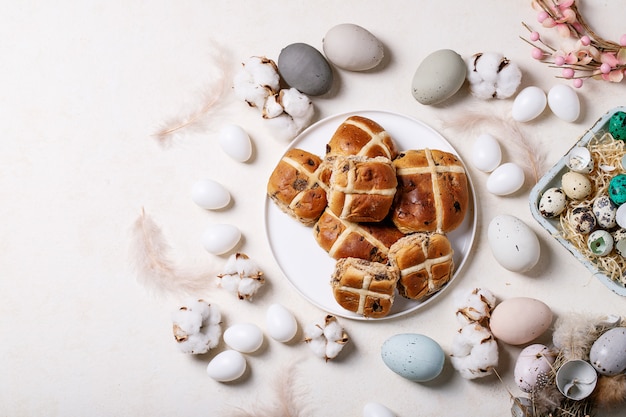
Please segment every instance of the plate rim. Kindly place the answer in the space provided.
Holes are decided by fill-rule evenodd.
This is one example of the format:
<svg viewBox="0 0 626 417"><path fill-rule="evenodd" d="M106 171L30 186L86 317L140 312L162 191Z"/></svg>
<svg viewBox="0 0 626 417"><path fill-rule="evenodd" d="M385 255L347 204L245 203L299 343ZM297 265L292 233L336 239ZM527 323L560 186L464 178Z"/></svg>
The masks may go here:
<svg viewBox="0 0 626 417"><path fill-rule="evenodd" d="M440 297L457 279L466 265L476 240L478 217L478 208L475 187L465 163L455 147L442 134L426 123L414 117L401 113L385 110L373 110L369 109L345 112L333 114L323 118L309 126L301 132L283 148L283 151L277 159L275 165L279 162L287 151L291 149L307 134L312 130L335 118L347 118L354 115L373 114L384 114L388 116L401 118L421 126L434 134L451 148L465 169L470 191L471 232L469 236L469 243L460 264L455 266L452 278L436 293L430 296L425 300L420 302L414 301L415 305L404 310L379 318L364 317L348 310L341 312L330 311L324 306L303 292L289 277L283 266L278 260L275 254L275 249L271 239L268 224L269 208L273 203L266 192L265 197L263 218L264 222L264 234L272 256L281 273L293 289L308 302L327 313L352 320L363 321L380 321L396 319L406 316L424 307Z"/></svg>

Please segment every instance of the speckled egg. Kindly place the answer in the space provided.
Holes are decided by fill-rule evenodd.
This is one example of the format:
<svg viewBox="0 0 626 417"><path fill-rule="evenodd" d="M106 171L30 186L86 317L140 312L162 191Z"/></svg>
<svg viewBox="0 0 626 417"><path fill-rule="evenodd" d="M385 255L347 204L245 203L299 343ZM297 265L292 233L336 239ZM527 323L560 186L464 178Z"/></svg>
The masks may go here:
<svg viewBox="0 0 626 417"><path fill-rule="evenodd" d="M609 132L615 139L622 140L626 140L626 113L622 111L617 111L619 112L614 113L609 120Z"/></svg>
<svg viewBox="0 0 626 417"><path fill-rule="evenodd" d="M431 105L440 103L453 96L462 86L466 79L467 69L465 62L459 54L449 49L442 49L434 52L427 56L419 65L413 77L411 89L415 99L422 104L427 105Z"/></svg>
<svg viewBox="0 0 626 417"><path fill-rule="evenodd" d="M510 271L517 272L526 272L533 268L539 260L540 256L540 245L538 237L532 229L520 219L514 216L506 214L502 214L493 218L490 222L488 228L488 242L494 257L499 264Z"/></svg>
<svg viewBox="0 0 626 417"><path fill-rule="evenodd" d="M616 217L617 207L610 199L608 195L602 195L594 200L593 204L592 209L597 221L598 226L606 229L610 229L616 226Z"/></svg>
<svg viewBox="0 0 626 417"><path fill-rule="evenodd" d="M593 344L589 354L590 362L599 373L603 375L613 376L622 373L626 370L626 327L617 327L604 332Z"/></svg>
<svg viewBox="0 0 626 417"><path fill-rule="evenodd" d="M406 333L392 336L383 343L381 350L381 356L383 361L387 367L397 374L412 381L421 382L429 381L437 377L442 372L445 360L445 353L439 344L431 338L421 334L417 334Z"/></svg>
<svg viewBox="0 0 626 417"><path fill-rule="evenodd" d="M626 229L622 228L614 232L613 235L614 247L617 253L622 257L626 257Z"/></svg>
<svg viewBox="0 0 626 417"><path fill-rule="evenodd" d="M550 308L544 303L537 299L526 297L515 297L504 300L495 307L490 318L490 328L494 336L497 339L505 343L513 345L520 345L528 343L534 340L543 334L550 326L552 322L553 314Z"/></svg>
<svg viewBox="0 0 626 417"><path fill-rule="evenodd" d="M553 364L555 360L555 354L546 346L542 344L533 344L524 348L520 353L516 361L514 372L514 378L516 383L521 390L528 393L532 391L537 385L542 376L545 376L550 373Z"/></svg>
<svg viewBox="0 0 626 417"><path fill-rule="evenodd" d="M592 185L590 179L584 174L577 172L569 171L562 176L561 181L561 188L570 199L581 200L589 196L592 191Z"/></svg>
<svg viewBox="0 0 626 417"><path fill-rule="evenodd" d="M610 179L608 190L609 197L613 203L619 206L626 202L626 174L619 174Z"/></svg>
<svg viewBox="0 0 626 417"><path fill-rule="evenodd" d="M588 234L595 229L597 223L596 218L594 214L592 209L588 207L575 207L572 211L569 217L569 222L578 233L584 234Z"/></svg>
<svg viewBox="0 0 626 417"><path fill-rule="evenodd" d="M565 194L561 188L553 187L546 190L542 195L540 199L538 208L542 216L548 218L552 218L557 216L562 213L566 206L567 198Z"/></svg>
<svg viewBox="0 0 626 417"><path fill-rule="evenodd" d="M608 231L600 229L593 232L588 236L587 241L587 245L589 249L594 255L601 256L605 256L609 254L613 249L614 245L613 237Z"/></svg>
<svg viewBox="0 0 626 417"><path fill-rule="evenodd" d="M316 48L304 43L295 43L289 45L282 49L279 55L277 63L280 75L289 86L295 88L304 94L314 96L325 94L331 89L333 81L333 75L331 67L322 54Z"/></svg>

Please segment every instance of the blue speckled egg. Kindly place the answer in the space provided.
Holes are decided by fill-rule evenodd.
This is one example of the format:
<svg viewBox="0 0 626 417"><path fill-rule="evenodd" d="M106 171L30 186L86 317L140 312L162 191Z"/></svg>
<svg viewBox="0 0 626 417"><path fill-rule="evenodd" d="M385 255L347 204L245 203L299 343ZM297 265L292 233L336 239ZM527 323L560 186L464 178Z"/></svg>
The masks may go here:
<svg viewBox="0 0 626 417"><path fill-rule="evenodd" d="M626 369L626 327L616 327L605 332L594 342L590 350L589 357L591 363L600 374L611 376L623 373Z"/></svg>
<svg viewBox="0 0 626 417"><path fill-rule="evenodd" d="M429 381L437 377L442 372L445 360L445 353L439 344L432 339L424 335L407 333L405 334L398 334L391 337L384 342L381 349L381 354L383 361L387 367L397 374L412 381L421 382Z"/></svg>
<svg viewBox="0 0 626 417"><path fill-rule="evenodd" d="M612 202L618 206L626 203L626 174L618 174L611 179L608 188L609 196Z"/></svg>
<svg viewBox="0 0 626 417"><path fill-rule="evenodd" d="M622 140L626 140L626 112L619 111L613 114L609 120L609 132L615 139Z"/></svg>

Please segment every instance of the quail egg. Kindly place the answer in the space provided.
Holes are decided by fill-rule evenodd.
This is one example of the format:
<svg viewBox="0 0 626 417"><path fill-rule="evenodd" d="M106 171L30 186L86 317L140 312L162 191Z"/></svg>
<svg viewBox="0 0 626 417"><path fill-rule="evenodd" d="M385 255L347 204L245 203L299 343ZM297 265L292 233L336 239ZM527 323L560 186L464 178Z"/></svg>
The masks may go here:
<svg viewBox="0 0 626 417"><path fill-rule="evenodd" d="M617 207L610 199L607 195L603 195L597 198L596 198L593 204L593 212L596 218L598 226L606 229L610 229L616 226L616 217Z"/></svg>
<svg viewBox="0 0 626 417"><path fill-rule="evenodd" d="M542 195L539 202L539 210L542 216L548 218L552 218L557 216L562 213L566 206L567 197L562 189L555 187L546 190Z"/></svg>
<svg viewBox="0 0 626 417"><path fill-rule="evenodd" d="M614 246L614 242L613 238L609 232L605 230L596 230L589 235L587 242L588 247L594 255L601 256L606 256L612 251Z"/></svg>
<svg viewBox="0 0 626 417"><path fill-rule="evenodd" d="M581 200L589 196L592 190L592 185L590 179L585 175L577 172L569 171L562 176L561 181L563 190L570 199Z"/></svg>
<svg viewBox="0 0 626 417"><path fill-rule="evenodd" d="M626 257L626 229L618 229L617 231L613 233L614 246L615 246L616 251L620 256L625 257Z"/></svg>
<svg viewBox="0 0 626 417"><path fill-rule="evenodd" d="M575 207L572 211L569 217L569 222L578 233L585 234L589 234L596 227L597 221L592 209L588 207Z"/></svg>

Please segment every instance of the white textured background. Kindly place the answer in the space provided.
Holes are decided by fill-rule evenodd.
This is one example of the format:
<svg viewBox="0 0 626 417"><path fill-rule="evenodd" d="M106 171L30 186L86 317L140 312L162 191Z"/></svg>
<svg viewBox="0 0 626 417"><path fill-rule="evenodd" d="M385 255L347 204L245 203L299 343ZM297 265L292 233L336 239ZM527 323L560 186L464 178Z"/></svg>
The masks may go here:
<svg viewBox="0 0 626 417"><path fill-rule="evenodd" d="M295 379L304 392L297 397L300 404L315 409L314 416L360 416L367 401L382 402L399 416L508 415L511 403L507 389L519 395L511 377L518 348L501 346L499 371L504 383L492 377L476 381L464 381L447 362L444 374L433 383L417 384L396 376L379 360L382 341L400 332L424 333L448 349L456 327L453 293L482 285L502 299L514 296L539 297L559 315L573 311L626 314L626 300L608 291L540 228L528 212L528 188L510 197L496 197L485 192L486 174L469 168L479 198L478 231L470 260L449 293L416 314L381 322L342 321L353 341L337 361L322 363L297 341L286 345L267 339L261 351L247 356L249 371L239 383L216 383L205 374L206 364L223 346L200 358L180 354L172 338L170 312L181 300L153 297L136 281L127 252L131 226L143 207L163 229L178 263L217 269L227 257L210 256L200 245L200 234L209 223L235 223L245 236L239 249L259 262L269 283L253 303L240 302L219 288L203 296L221 307L226 325L249 320L263 327L266 307L278 301L294 312L301 326L325 315L294 291L278 270L265 240L263 217L266 180L286 145L273 139L255 111L227 95L206 131L186 135L165 150L151 137L163 121L179 114L215 83L215 51L220 48L230 68L254 54L276 59L283 46L303 41L319 49L326 30L345 21L366 27L386 45L385 66L367 73L335 72L336 84L331 93L314 99L318 119L337 113L365 109L394 111L420 119L441 132L468 162L473 136L444 128L448 122L470 108L507 116L513 101L479 102L463 91L441 106L423 107L410 96L410 81L421 59L435 50L450 47L466 58L479 51L500 51L523 68L523 86L536 85L547 90L559 81L554 71L530 58L530 48L518 38L526 33L520 21L537 25L529 1L451 1L445 2L379 1L185 1L177 2L117 1L6 1L0 14L0 141L0 416L226 416L233 406L252 407L257 401L277 401L272 382L297 363ZM564 123L548 112L523 128L549 168L606 110L625 103L626 83L589 82L581 91L582 117L575 123ZM540 264L526 275L509 272L494 262L486 237L486 225L493 216L510 212L526 221L540 236L542 253ZM189 200L189 186L202 177L211 177L229 188L235 201L230 209L211 213L198 208ZM238 123L249 131L255 145L255 157L247 164L232 162L217 145L217 132L224 123ZM607 38L617 39L626 29L620 16L626 1L591 1L581 7L591 24ZM500 137L506 160L520 158L516 145ZM623 415L624 408L601 416Z"/></svg>

